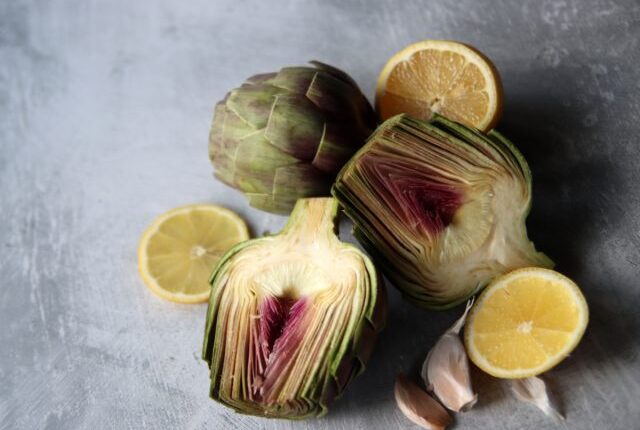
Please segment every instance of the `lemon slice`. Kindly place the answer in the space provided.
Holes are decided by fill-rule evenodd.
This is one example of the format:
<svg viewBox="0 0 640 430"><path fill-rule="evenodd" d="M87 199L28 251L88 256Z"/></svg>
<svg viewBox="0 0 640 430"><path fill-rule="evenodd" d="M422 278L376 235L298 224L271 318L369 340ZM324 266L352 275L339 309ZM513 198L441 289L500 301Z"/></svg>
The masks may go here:
<svg viewBox="0 0 640 430"><path fill-rule="evenodd" d="M439 113L451 119L485 131L494 127L499 120L502 110L502 87L499 75L495 67L488 58L472 47L458 42L439 40L426 40L408 46L393 56L386 64L379 76L376 91L376 109L382 121L397 114L406 113L419 119L429 119L433 112Z"/></svg>
<svg viewBox="0 0 640 430"><path fill-rule="evenodd" d="M173 209L155 219L142 236L138 251L139 270L145 284L152 292L165 299L182 303L195 303L207 301L210 291L209 276L222 255L236 244L249 238L248 226L238 215L227 209L213 205L197 204Z"/></svg>
<svg viewBox="0 0 640 430"><path fill-rule="evenodd" d="M588 308L584 297L576 284L566 277L554 271L540 268L517 269L494 280L480 296L469 316L465 329L465 342L469 356L478 367L491 375L502 378L523 378L537 375L550 369L564 359L577 345L584 333L588 320Z"/></svg>

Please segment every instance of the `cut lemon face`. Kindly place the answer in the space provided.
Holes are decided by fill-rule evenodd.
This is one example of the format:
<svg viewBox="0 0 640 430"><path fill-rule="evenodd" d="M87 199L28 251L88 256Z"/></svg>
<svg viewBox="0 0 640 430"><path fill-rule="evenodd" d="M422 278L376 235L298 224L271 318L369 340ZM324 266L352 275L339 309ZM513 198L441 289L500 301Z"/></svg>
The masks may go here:
<svg viewBox="0 0 640 430"><path fill-rule="evenodd" d="M139 270L145 284L152 292L165 299L182 303L197 303L207 301L210 292L209 277L222 255L236 244L249 239L249 232L246 224L238 215L227 209L213 205L198 204L173 209L155 219L142 236L138 251Z"/></svg>
<svg viewBox="0 0 640 430"><path fill-rule="evenodd" d="M500 118L502 110L502 87L499 75L495 67L488 58L472 47L457 42L438 40L426 40L411 45L394 55L386 64L379 76L376 91L376 109L382 121L401 113L406 113L420 119L428 119L434 111L451 119L485 131L494 127Z"/></svg>
<svg viewBox="0 0 640 430"><path fill-rule="evenodd" d="M469 316L465 329L465 344L470 358L479 368L496 377L509 379L530 377L545 372L563 360L577 345L584 333L588 320L588 308L584 297L574 282L555 271L539 268L517 269L494 280L480 296Z"/></svg>

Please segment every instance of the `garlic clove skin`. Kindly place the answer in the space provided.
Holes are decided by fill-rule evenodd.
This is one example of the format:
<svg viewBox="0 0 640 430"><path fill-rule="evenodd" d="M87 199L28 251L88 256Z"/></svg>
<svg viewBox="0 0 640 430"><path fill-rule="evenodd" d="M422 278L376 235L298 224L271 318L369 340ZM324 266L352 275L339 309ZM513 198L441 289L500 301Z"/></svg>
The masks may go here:
<svg viewBox="0 0 640 430"><path fill-rule="evenodd" d="M470 375L468 358L463 344L457 334L451 333L445 333L438 341L427 357L423 365L421 375L429 391L433 392L442 403L449 409L456 412L469 410L477 401L477 395L473 392Z"/></svg>
<svg viewBox="0 0 640 430"><path fill-rule="evenodd" d="M547 415L557 420L564 420L563 415L559 412L558 407L553 398L550 396L545 383L542 379L535 376L527 378L510 380L509 385L516 398L522 401L533 404L541 410Z"/></svg>
<svg viewBox="0 0 640 430"><path fill-rule="evenodd" d="M399 374L396 379L394 393L398 407L405 416L414 423L428 430L442 430L452 423L452 418L440 403L417 385L409 380L406 376Z"/></svg>
<svg viewBox="0 0 640 430"><path fill-rule="evenodd" d="M469 368L469 362L465 348L459 336L459 332L473 303L472 299L467 304L466 310L460 319L441 336L429 353L422 366L421 375L428 390L434 393L441 402L449 409L456 412L462 412L470 409L477 401L477 395L473 392Z"/></svg>

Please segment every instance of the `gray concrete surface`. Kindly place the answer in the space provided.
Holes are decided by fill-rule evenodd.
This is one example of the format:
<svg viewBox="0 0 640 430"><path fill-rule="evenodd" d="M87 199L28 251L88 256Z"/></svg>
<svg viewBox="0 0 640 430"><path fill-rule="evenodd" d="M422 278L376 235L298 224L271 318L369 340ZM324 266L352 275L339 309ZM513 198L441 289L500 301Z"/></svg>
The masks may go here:
<svg viewBox="0 0 640 430"><path fill-rule="evenodd" d="M451 38L474 44L494 59L504 79L506 112L499 128L522 148L534 171L534 205L529 222L531 236L585 291L592 313L587 335L573 356L548 375L568 418L558 425L527 405L516 402L499 382L474 371L473 378L481 399L475 409L457 418L456 429L640 429L639 287L640 269L640 4L636 1L378 1L128 1L42 1L0 0L0 429L381 429L414 428L395 407L391 391L395 373L411 371L457 312L437 314L416 309L390 290L391 316L366 373L358 378L326 418L304 422L270 421L236 414L207 399L208 371L199 357L206 306L180 306L160 300L148 292L137 275L135 250L140 234L153 217L169 208L193 202L219 202L248 218L254 232L279 229L285 219L250 209L240 194L214 181L205 151L213 104L247 76L315 59L338 65L351 73L371 98L376 76L387 57L408 43L426 38Z"/></svg>

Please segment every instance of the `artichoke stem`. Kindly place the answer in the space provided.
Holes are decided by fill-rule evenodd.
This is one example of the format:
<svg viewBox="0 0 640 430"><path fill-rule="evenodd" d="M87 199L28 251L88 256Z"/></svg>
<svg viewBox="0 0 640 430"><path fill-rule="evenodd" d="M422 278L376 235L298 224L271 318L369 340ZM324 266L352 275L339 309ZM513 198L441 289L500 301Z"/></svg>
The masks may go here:
<svg viewBox="0 0 640 430"><path fill-rule="evenodd" d="M550 268L554 267L554 262L545 254L536 250L535 245L528 239L526 229L523 223L518 229L517 234L514 234L506 239L503 252L500 259L503 265L507 270L511 270L519 268L532 266Z"/></svg>
<svg viewBox="0 0 640 430"><path fill-rule="evenodd" d="M298 200L284 229L283 233L299 243L313 243L318 244L325 241L337 241L336 235L337 229L336 221L338 209L338 203L336 199L330 198L306 198Z"/></svg>

